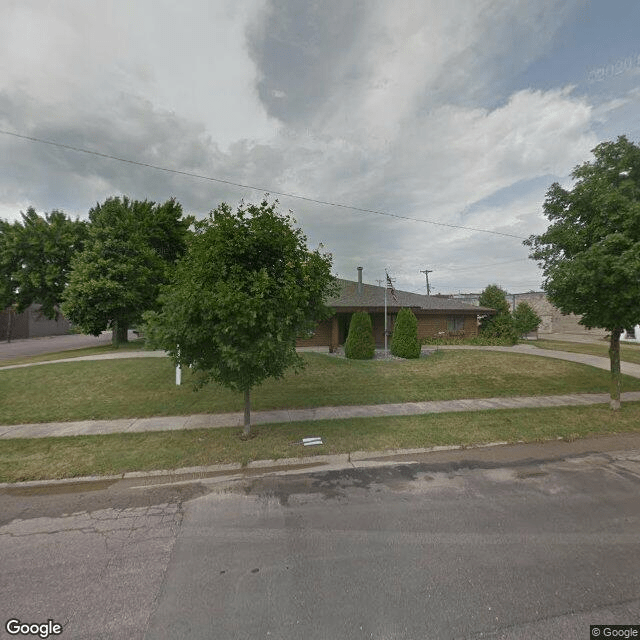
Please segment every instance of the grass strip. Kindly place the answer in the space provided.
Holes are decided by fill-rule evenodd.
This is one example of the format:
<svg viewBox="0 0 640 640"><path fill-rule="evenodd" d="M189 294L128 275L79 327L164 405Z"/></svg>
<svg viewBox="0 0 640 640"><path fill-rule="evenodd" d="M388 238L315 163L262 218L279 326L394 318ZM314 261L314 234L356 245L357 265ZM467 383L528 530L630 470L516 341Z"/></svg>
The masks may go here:
<svg viewBox="0 0 640 640"><path fill-rule="evenodd" d="M356 361L318 353L302 354L308 366L299 374L289 372L280 380L269 380L252 391L252 410L258 410L407 402L472 398L609 392L610 372L581 364L529 355L483 351L449 350L416 360L378 361ZM211 383L198 391L194 391L192 374L184 371L182 387L175 386L175 371L169 358L134 358L129 359L71 362L0 371L0 425L44 422L236 412L243 410L243 396ZM640 390L640 379L623 376L623 391Z"/></svg>
<svg viewBox="0 0 640 640"><path fill-rule="evenodd" d="M186 467L224 463L245 463L255 460L274 460L283 458L345 453L361 450L382 450L406 448L424 448L439 445L471 445L497 441L516 442L535 442L560 438L571 440L598 435L640 431L640 403L625 403L620 411L614 413L606 406L506 410L377 418L365 418L256 426L252 429L254 437L245 441L240 439L241 429L229 428L32 439L0 440L0 482L69 478L92 475L112 475L132 471L169 470ZM324 445L310 448L290 444L307 436L321 436Z"/></svg>
<svg viewBox="0 0 640 640"><path fill-rule="evenodd" d="M540 339L535 341L528 341L525 343L539 348L585 354L609 358L609 346L608 342L596 343L583 343L549 340ZM640 364L640 344L626 343L620 342L620 353L621 361L637 364Z"/></svg>

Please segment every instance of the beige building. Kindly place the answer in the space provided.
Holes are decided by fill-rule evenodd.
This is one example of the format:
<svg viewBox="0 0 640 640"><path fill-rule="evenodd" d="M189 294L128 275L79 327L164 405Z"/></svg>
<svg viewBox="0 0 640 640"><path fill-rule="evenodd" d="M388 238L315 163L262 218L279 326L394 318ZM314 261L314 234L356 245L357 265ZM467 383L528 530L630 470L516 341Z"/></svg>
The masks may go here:
<svg viewBox="0 0 640 640"><path fill-rule="evenodd" d="M549 302L544 292L530 292L526 293L507 294L507 298L512 309L520 303L524 302L528 303L541 318L541 323L538 330L539 335L554 333L561 333L590 335L596 337L602 337L606 335L608 331L599 328L589 329L578 323L581 317L573 314L566 315Z"/></svg>

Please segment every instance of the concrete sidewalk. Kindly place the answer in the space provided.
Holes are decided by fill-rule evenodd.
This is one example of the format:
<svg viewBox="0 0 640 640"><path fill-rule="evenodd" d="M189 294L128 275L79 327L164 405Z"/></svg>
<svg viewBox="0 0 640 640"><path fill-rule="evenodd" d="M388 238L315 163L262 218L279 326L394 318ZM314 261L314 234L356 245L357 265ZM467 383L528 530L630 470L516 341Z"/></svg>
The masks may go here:
<svg viewBox="0 0 640 640"><path fill-rule="evenodd" d="M553 396L507 397L369 405L326 407L252 412L252 424L287 423L321 420L429 414L436 413L566 406L579 406L608 403L609 394L569 394ZM240 427L243 423L243 412L231 413L107 420L90 420L75 422L59 422L0 426L0 439L50 437L188 429L227 427ZM437 349L462 349L507 352L565 360L609 370L609 358L537 348L526 344L512 347L441 346ZM2 367L0 370L79 360L94 360L147 357L166 357L163 351L124 351L121 352ZM621 368L624 374L640 378L640 365L623 362ZM640 401L640 392L622 393L622 401ZM429 346L425 351L434 351Z"/></svg>
<svg viewBox="0 0 640 640"><path fill-rule="evenodd" d="M366 417L384 417L456 412L572 406L583 406L609 403L609 394L568 394L568 395L469 399L388 404L326 407L251 412L252 424L288 423ZM206 428L239 427L243 426L243 413L202 414L179 416L121 419L113 420L95 420L0 426L0 439L52 437L107 434ZM622 401L640 401L640 391L622 393Z"/></svg>

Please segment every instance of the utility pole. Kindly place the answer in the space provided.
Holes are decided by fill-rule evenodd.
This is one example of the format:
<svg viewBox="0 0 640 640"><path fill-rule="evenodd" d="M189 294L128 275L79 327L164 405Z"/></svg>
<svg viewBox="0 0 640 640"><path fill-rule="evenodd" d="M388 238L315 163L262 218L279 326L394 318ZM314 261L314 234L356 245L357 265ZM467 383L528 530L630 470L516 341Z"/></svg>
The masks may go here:
<svg viewBox="0 0 640 640"><path fill-rule="evenodd" d="M426 279L427 295L430 295L430 289L428 275L430 273L434 271L432 270L425 269L420 271L421 273L425 273Z"/></svg>

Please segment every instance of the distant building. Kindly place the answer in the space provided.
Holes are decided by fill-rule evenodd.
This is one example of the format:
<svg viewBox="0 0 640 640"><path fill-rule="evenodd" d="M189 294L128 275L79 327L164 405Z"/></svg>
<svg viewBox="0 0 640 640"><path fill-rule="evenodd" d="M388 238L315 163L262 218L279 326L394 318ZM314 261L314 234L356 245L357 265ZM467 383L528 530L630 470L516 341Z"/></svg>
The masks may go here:
<svg viewBox="0 0 640 640"><path fill-rule="evenodd" d="M604 337L608 332L604 329L598 328L590 329L578 323L582 316L571 314L564 314L550 302L544 292L528 292L524 293L507 294L507 299L512 310L518 304L522 302L527 302L541 318L541 323L538 330L538 334L562 333L591 335L597 337Z"/></svg>
<svg viewBox="0 0 640 640"><path fill-rule="evenodd" d="M48 319L41 311L41 306L37 304L33 304L23 312L19 314L14 313L12 322L11 339L19 339L59 335L63 335L69 333L71 328L70 322L60 313L57 319ZM8 333L10 321L9 315L10 311L2 311L0 314L0 340L5 341L8 339Z"/></svg>
<svg viewBox="0 0 640 640"><path fill-rule="evenodd" d="M607 334L606 330L597 328L589 329L578 323L582 316L571 314L565 315L549 301L545 292L531 292L523 293L507 293L506 298L512 311L520 302L527 302L542 319L537 334L564 333L586 335L602 337ZM479 305L479 298L482 293L460 293L451 295L448 297L473 305Z"/></svg>

